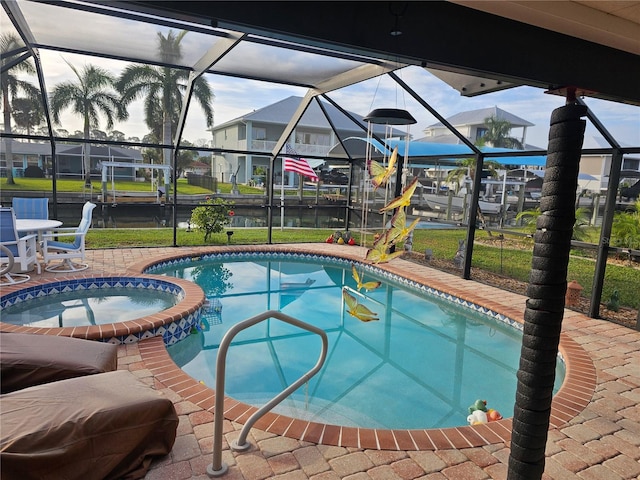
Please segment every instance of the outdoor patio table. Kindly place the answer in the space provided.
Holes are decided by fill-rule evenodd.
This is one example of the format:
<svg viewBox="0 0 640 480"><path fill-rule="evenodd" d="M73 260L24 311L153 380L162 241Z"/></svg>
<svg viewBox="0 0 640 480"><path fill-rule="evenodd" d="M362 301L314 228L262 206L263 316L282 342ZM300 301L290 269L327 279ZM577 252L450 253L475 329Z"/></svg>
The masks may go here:
<svg viewBox="0 0 640 480"><path fill-rule="evenodd" d="M62 222L57 220L43 219L16 219L16 229L19 235L23 235L31 233L37 233L38 237L38 251L40 251L42 238L42 234L61 226Z"/></svg>
<svg viewBox="0 0 640 480"><path fill-rule="evenodd" d="M49 231L62 225L62 222L57 220L31 219L16 219L16 229L19 234L34 233L38 233L38 236L41 237L42 233Z"/></svg>

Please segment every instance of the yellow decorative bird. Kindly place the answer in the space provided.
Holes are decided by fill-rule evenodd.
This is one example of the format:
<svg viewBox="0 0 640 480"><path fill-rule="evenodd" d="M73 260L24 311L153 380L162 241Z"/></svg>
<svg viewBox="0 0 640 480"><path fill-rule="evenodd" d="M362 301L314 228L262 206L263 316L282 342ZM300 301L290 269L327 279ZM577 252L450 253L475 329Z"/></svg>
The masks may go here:
<svg viewBox="0 0 640 480"><path fill-rule="evenodd" d="M366 306L359 304L356 298L348 293L346 289L343 288L342 293L344 299L347 306L347 312L351 315L360 320L364 322L379 320L376 313L367 308Z"/></svg>
<svg viewBox="0 0 640 480"><path fill-rule="evenodd" d="M417 186L418 181L418 177L414 177L413 181L404 189L402 194L394 199L381 209L380 208L380 213L400 207L409 206L411 202L411 198L414 193Z"/></svg>
<svg viewBox="0 0 640 480"><path fill-rule="evenodd" d="M374 187L374 190L381 186L385 187L392 174L396 171L395 165L397 160L397 146L391 154L387 168L375 161L371 159L368 165L369 173L372 176L371 181Z"/></svg>
<svg viewBox="0 0 640 480"><path fill-rule="evenodd" d="M357 290L360 291L363 287L366 291L370 291L380 287L381 283L382 282L378 281L362 282L358 273L356 269L355 265L352 264L352 275L357 285Z"/></svg>
<svg viewBox="0 0 640 480"><path fill-rule="evenodd" d="M365 259L370 261L375 264L380 263L385 263L403 254L404 252L403 250L399 250L389 254L389 247L392 245L386 240L387 236L386 234L383 236L374 243L372 248L368 250L365 256Z"/></svg>
<svg viewBox="0 0 640 480"><path fill-rule="evenodd" d="M391 220L391 228L387 231L385 240L389 245L399 243L406 239L409 234L416 226L420 220L418 216L407 228L406 223L406 214L405 207L400 207Z"/></svg>

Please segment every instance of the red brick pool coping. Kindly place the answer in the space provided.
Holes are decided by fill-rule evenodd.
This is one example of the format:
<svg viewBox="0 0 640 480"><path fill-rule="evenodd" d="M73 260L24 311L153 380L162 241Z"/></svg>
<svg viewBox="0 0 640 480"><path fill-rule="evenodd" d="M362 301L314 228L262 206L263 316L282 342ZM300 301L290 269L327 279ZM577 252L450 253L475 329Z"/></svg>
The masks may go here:
<svg viewBox="0 0 640 480"><path fill-rule="evenodd" d="M194 312L202 306L205 300L204 294L201 288L192 282L182 279L170 277L162 277L162 281L180 286L184 293L184 297L179 303L165 310L154 314L123 322L85 326L67 327L58 328L54 327L32 327L9 324L0 322L0 332L6 332L40 334L66 336L91 340L106 339L117 337L126 337L167 325L173 322L178 321ZM86 279L120 277L148 278L157 280L158 276L144 274L137 272L123 275L103 275L77 274L72 276L58 275L54 278L37 278L27 284L29 288L43 287L50 283L69 282L80 279ZM24 284L2 286L2 297L27 287Z"/></svg>
<svg viewBox="0 0 640 480"><path fill-rule="evenodd" d="M274 434L323 445L389 450L420 450L459 449L482 446L502 442L510 442L511 418L480 425L435 429L390 430L347 427L310 422L268 412L253 427ZM400 258L390 263L377 265L382 269L501 313L518 322L523 322L524 304L525 297L484 285L404 260ZM579 414L591 400L596 387L596 372L592 361L586 351L564 331L561 335L559 350L565 362L566 372L564 382L553 400L550 421L550 429L560 428ZM149 369L157 382L170 389L182 398L208 411L213 412L215 393L213 389L201 384L181 370L169 356L161 338L157 337L139 342L139 349L145 368ZM361 262L365 251L359 247L340 247L318 244L297 244L231 247L199 248L192 251L182 250L174 255L165 255L135 263L127 267L130 274L139 273L160 262L208 253L243 252L279 252L329 255ZM225 396L224 415L227 420L243 424L258 409ZM567 311L563 322L579 322L587 317Z"/></svg>

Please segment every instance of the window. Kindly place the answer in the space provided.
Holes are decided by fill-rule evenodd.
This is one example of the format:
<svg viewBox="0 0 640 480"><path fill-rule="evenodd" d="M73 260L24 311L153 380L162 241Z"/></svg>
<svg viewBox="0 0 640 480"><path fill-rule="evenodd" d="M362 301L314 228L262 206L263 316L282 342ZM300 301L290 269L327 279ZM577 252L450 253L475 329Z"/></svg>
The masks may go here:
<svg viewBox="0 0 640 480"><path fill-rule="evenodd" d="M266 128L262 127L254 127L252 132L254 141L255 140L266 140L267 138Z"/></svg>
<svg viewBox="0 0 640 480"><path fill-rule="evenodd" d="M476 141L480 139L485 136L488 130L487 128L482 127L478 127L476 131L476 137L475 139Z"/></svg>
<svg viewBox="0 0 640 480"><path fill-rule="evenodd" d="M630 158L628 157L623 159L623 164L622 169L625 170L633 170L637 171L640 170L640 158Z"/></svg>
<svg viewBox="0 0 640 480"><path fill-rule="evenodd" d="M328 134L318 133L296 132L296 143L299 144L312 145L331 146L331 136Z"/></svg>
<svg viewBox="0 0 640 480"><path fill-rule="evenodd" d="M238 126L238 140L246 140L246 125L242 124ZM226 134L226 129L225 132L225 140L227 139Z"/></svg>

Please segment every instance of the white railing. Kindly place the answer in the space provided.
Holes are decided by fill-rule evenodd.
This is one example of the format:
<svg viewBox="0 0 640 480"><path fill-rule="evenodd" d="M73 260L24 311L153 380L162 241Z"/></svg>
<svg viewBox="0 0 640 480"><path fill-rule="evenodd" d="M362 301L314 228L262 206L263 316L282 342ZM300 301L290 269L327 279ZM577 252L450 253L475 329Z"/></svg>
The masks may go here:
<svg viewBox="0 0 640 480"><path fill-rule="evenodd" d="M298 155L326 156L330 150L331 146L304 144L297 143L292 146ZM275 148L277 141L259 140L251 140L251 151L270 152Z"/></svg>
<svg viewBox="0 0 640 480"><path fill-rule="evenodd" d="M247 420L238 438L231 446L232 450L241 451L247 450L250 446L246 439L250 429L256 421L305 383L321 369L326 358L328 346L328 338L326 333L321 329L278 311L270 310L240 322L231 327L224 336L218 348L218 353L216 364L214 415L213 462L207 466L207 473L209 477L218 477L224 475L228 469L227 465L222 462L222 446L224 411L224 393L226 362L226 355L232 340L239 332L268 319L273 318L309 331L320 336L322 344L321 353L314 367L260 408Z"/></svg>

